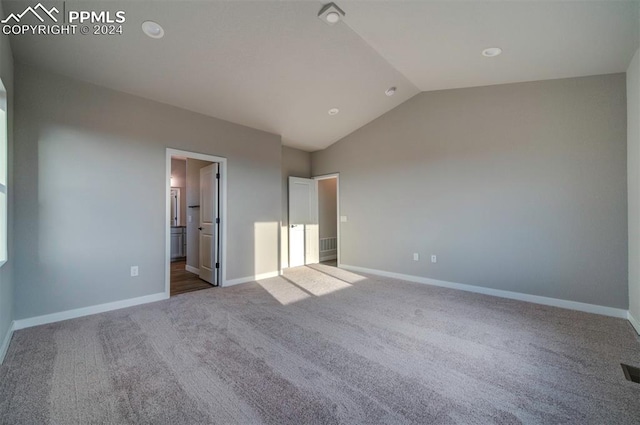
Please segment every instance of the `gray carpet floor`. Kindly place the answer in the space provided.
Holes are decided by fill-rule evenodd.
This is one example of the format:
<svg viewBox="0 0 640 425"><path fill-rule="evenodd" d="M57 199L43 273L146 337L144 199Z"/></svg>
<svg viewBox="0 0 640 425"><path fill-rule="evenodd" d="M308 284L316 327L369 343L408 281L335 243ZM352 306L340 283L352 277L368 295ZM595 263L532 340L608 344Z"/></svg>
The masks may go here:
<svg viewBox="0 0 640 425"><path fill-rule="evenodd" d="M285 276L224 289L215 288L176 296L169 300L18 331L14 335L5 363L0 368L0 422L6 424L208 424L212 423L269 424L398 424L409 423L432 424L640 424L640 385L625 380L619 363L640 365L640 342L627 321L618 319L383 278L355 274L324 265L290 269Z"/></svg>

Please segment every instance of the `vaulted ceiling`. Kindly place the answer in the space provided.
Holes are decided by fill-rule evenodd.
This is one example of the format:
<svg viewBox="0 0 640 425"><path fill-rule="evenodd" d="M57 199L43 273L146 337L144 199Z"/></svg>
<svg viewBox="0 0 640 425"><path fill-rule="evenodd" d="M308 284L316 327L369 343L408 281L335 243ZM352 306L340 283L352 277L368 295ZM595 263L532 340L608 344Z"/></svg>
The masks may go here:
<svg viewBox="0 0 640 425"><path fill-rule="evenodd" d="M283 144L311 151L324 148L422 91L623 72L638 45L638 2L612 1L466 1L368 1L334 0L347 13L343 21L331 27L316 17L324 3L315 0L297 1L79 1L67 0L63 6L68 10L125 10L126 18L123 35L13 36L11 41L15 59L71 77L281 135ZM162 39L150 39L139 28L146 19L161 23L166 33ZM19 12L32 2L3 1L5 13ZM503 54L493 59L481 56L482 49L501 46ZM398 90L391 98L383 92L393 85ZM341 111L332 117L327 113L333 107Z"/></svg>

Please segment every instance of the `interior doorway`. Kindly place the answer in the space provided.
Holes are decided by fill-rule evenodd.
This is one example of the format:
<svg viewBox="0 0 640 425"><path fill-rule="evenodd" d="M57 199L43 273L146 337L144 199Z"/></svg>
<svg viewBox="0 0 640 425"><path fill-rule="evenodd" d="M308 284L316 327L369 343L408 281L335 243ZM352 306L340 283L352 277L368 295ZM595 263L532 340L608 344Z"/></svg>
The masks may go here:
<svg viewBox="0 0 640 425"><path fill-rule="evenodd" d="M319 261L323 264L333 266L338 266L338 244L339 219L338 196L338 175L316 177L318 184L318 211L319 233Z"/></svg>
<svg viewBox="0 0 640 425"><path fill-rule="evenodd" d="M167 209L165 291L168 296L224 285L226 274L225 264L226 258L226 158L172 149L167 149Z"/></svg>
<svg viewBox="0 0 640 425"><path fill-rule="evenodd" d="M311 178L289 177L289 224L288 228L289 250L289 267L294 267L325 262L329 265L340 266L339 239L339 174L333 174Z"/></svg>

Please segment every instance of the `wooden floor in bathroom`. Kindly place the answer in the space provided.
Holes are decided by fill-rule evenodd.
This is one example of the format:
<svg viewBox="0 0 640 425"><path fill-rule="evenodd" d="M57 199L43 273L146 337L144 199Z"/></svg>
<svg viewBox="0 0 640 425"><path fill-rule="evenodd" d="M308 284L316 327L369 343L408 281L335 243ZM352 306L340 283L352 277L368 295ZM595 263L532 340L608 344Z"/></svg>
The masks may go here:
<svg viewBox="0 0 640 425"><path fill-rule="evenodd" d="M184 293L213 288L211 284L200 279L196 274L189 272L185 270L186 263L185 259L180 261L175 261L171 263L170 288L170 296L172 296Z"/></svg>

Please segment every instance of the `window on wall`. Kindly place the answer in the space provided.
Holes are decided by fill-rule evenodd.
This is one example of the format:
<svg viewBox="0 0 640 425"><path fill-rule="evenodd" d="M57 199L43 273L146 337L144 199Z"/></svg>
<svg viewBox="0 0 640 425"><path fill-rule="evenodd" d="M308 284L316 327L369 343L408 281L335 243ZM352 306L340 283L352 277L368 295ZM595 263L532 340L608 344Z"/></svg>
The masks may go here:
<svg viewBox="0 0 640 425"><path fill-rule="evenodd" d="M8 228L7 224L8 218L8 159L7 148L8 150L7 135L7 96L5 87L0 79L0 266L7 262L8 256Z"/></svg>

